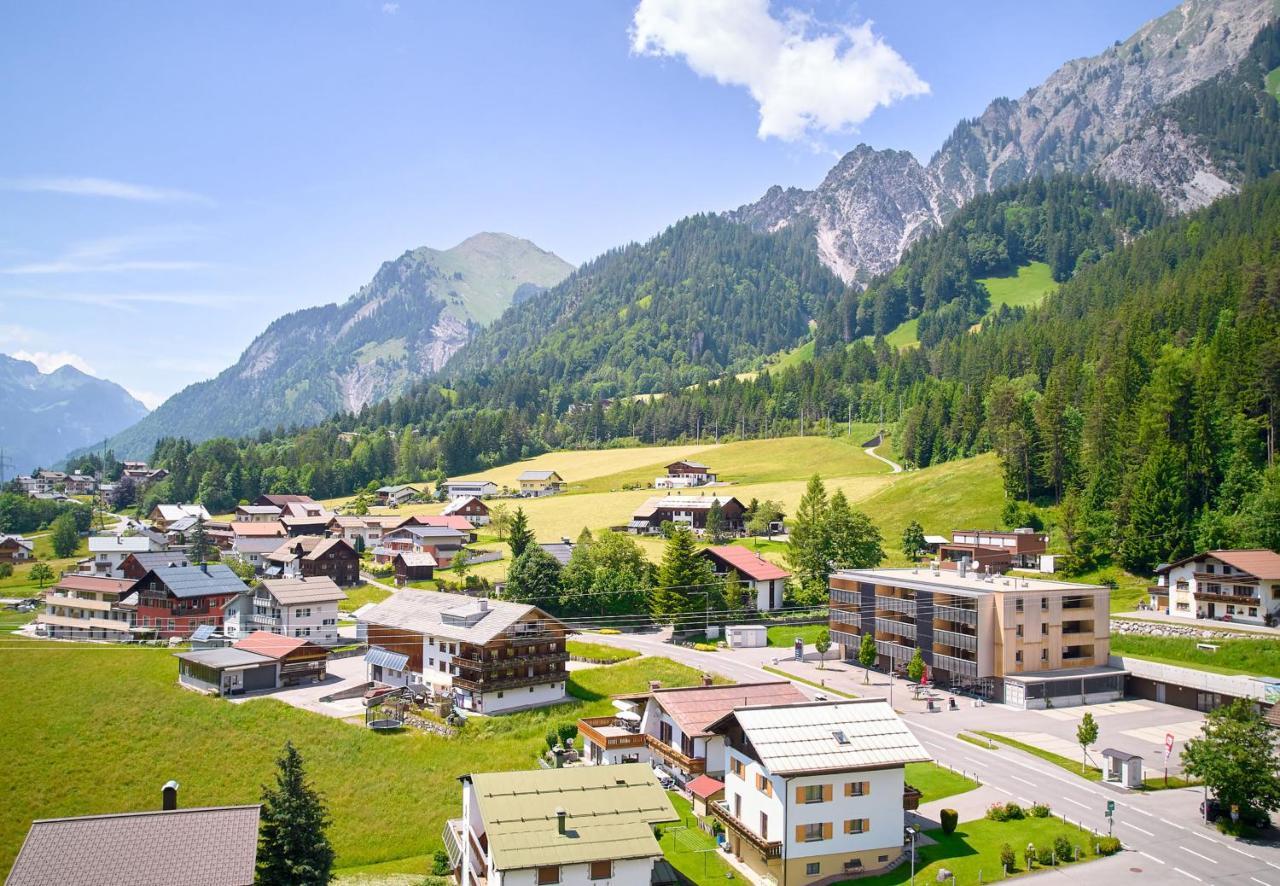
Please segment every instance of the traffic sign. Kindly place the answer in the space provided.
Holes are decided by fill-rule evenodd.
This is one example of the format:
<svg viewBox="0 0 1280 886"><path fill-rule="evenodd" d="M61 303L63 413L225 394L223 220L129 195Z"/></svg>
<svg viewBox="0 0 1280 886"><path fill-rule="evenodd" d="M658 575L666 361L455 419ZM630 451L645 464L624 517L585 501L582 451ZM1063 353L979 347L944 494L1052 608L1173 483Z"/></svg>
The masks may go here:
<svg viewBox="0 0 1280 886"><path fill-rule="evenodd" d="M1172 733L1166 733L1165 738L1165 742L1166 754L1170 754L1172 752L1174 741L1174 737Z"/></svg>
<svg viewBox="0 0 1280 886"><path fill-rule="evenodd" d="M1115 808L1115 801L1109 799L1106 804L1106 808L1105 815L1109 818L1113 817L1114 812Z"/></svg>

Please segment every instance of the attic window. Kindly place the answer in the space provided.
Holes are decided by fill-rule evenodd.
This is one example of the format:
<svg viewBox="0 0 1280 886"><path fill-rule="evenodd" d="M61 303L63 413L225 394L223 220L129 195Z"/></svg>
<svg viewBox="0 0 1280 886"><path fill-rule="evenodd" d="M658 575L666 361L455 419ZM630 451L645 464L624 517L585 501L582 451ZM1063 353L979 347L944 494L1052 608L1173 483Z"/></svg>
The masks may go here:
<svg viewBox="0 0 1280 886"><path fill-rule="evenodd" d="M842 745L846 745L850 743L848 738L844 732L840 730L836 730L831 733L838 744Z"/></svg>

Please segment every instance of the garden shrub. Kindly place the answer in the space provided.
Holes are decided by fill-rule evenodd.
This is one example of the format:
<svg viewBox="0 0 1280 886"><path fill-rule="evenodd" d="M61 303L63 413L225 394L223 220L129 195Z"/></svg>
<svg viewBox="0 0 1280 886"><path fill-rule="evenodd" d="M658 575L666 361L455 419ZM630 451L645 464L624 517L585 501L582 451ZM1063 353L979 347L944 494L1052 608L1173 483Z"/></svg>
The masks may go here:
<svg viewBox="0 0 1280 886"><path fill-rule="evenodd" d="M1049 816L1051 812L1051 808L1048 804L1040 803L1035 803L1030 807L1028 811L1031 816L1037 818L1045 818Z"/></svg>
<svg viewBox="0 0 1280 886"><path fill-rule="evenodd" d="M951 835L955 830L958 823L958 812L953 809L942 809L940 813L940 823L944 834Z"/></svg>
<svg viewBox="0 0 1280 886"><path fill-rule="evenodd" d="M1017 858L1016 854L1009 843L1003 843L1000 849L1000 857L1002 865L1010 871L1016 869Z"/></svg>
<svg viewBox="0 0 1280 886"><path fill-rule="evenodd" d="M1021 820L1025 818L1025 811L1018 803L1012 802L1005 803L1006 820Z"/></svg>
<svg viewBox="0 0 1280 886"><path fill-rule="evenodd" d="M1112 855L1120 851L1122 847L1121 842L1118 838L1109 836L1100 838L1097 842L1098 851L1100 855L1108 856Z"/></svg>
<svg viewBox="0 0 1280 886"><path fill-rule="evenodd" d="M1040 865L1045 867L1053 865L1055 861L1055 853L1053 847L1044 847L1038 850L1038 861Z"/></svg>
<svg viewBox="0 0 1280 886"><path fill-rule="evenodd" d="M1072 845L1069 839L1064 835L1060 835L1055 838L1053 846L1055 854L1060 861L1071 861L1074 857L1074 853Z"/></svg>

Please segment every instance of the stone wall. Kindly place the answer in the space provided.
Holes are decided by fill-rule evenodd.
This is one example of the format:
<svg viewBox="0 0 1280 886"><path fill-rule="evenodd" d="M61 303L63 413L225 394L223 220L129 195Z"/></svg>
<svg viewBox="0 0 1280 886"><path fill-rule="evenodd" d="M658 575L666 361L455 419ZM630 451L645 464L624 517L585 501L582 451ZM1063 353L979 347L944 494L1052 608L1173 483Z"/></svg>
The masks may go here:
<svg viewBox="0 0 1280 886"><path fill-rule="evenodd" d="M1111 618L1111 634L1135 635L1159 637L1183 637L1199 639L1220 640L1242 638L1258 639L1266 636L1258 632L1251 632L1216 626L1208 627L1198 623L1178 624L1163 622L1131 620Z"/></svg>

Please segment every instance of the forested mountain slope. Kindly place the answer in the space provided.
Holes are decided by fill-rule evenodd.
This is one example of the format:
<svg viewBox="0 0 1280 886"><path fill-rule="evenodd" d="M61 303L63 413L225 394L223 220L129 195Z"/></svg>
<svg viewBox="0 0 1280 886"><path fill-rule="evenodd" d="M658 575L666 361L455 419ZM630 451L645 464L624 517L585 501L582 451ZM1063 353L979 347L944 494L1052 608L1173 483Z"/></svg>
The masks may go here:
<svg viewBox="0 0 1280 886"><path fill-rule="evenodd" d="M419 378L440 368L482 325L498 316L518 295L525 298L563 279L573 269L565 261L527 241L505 234L479 233L447 251L421 247L383 264L370 282L341 304L330 304L290 313L272 322L247 348L235 365L210 380L192 385L172 397L141 422L111 440L110 445L121 457L145 456L162 436L181 436L195 440L319 422L341 410L358 410L370 403L399 394Z"/></svg>

